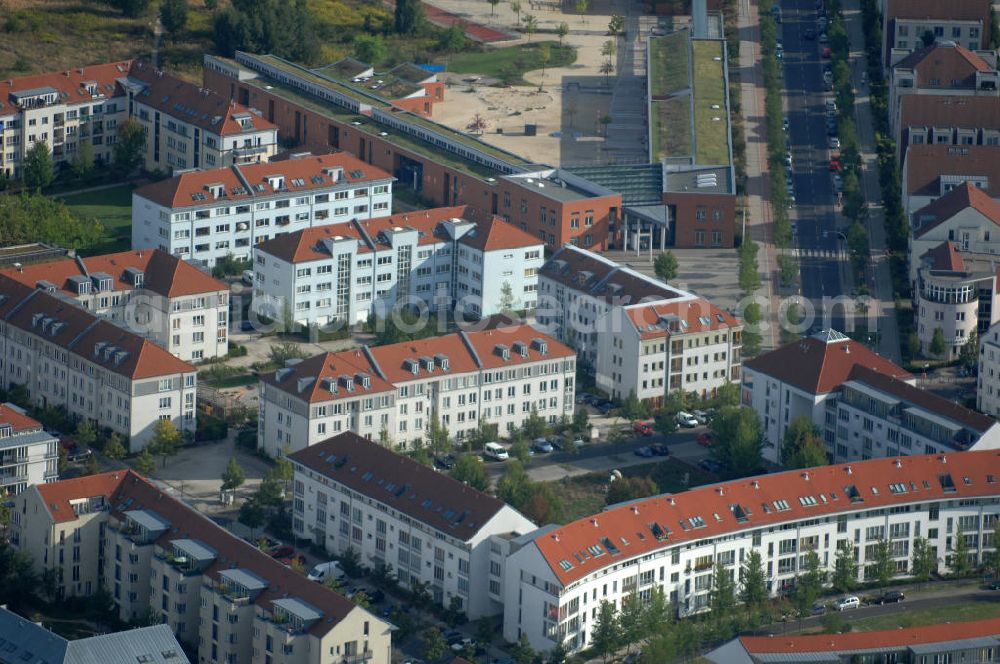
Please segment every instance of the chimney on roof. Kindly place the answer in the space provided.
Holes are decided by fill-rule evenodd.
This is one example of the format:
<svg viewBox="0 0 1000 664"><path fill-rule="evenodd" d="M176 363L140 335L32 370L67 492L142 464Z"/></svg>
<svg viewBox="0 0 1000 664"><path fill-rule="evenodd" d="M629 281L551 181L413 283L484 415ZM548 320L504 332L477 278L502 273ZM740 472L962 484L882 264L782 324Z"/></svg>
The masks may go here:
<svg viewBox="0 0 1000 664"><path fill-rule="evenodd" d="M668 498L668 503L671 505L676 505L676 501L675 500L672 496Z"/></svg>
<svg viewBox="0 0 1000 664"><path fill-rule="evenodd" d="M802 473L802 478L807 481L809 481L809 475L808 471Z"/></svg>
<svg viewBox="0 0 1000 664"><path fill-rule="evenodd" d="M754 489L759 489L759 481L757 480L753 480L751 483Z"/></svg>
<svg viewBox="0 0 1000 664"><path fill-rule="evenodd" d="M597 518L592 518L591 521L594 527L598 527L599 524Z"/></svg>
<svg viewBox="0 0 1000 664"><path fill-rule="evenodd" d="M637 506L635 505L634 504L631 508L632 513L637 515L639 514L639 510Z"/></svg>
<svg viewBox="0 0 1000 664"><path fill-rule="evenodd" d="M719 486L718 488L717 486L717 492L720 496L724 496L725 494L725 490L723 486Z"/></svg>
<svg viewBox="0 0 1000 664"><path fill-rule="evenodd" d="M851 466L849 465L846 467L846 471L848 475L852 475L853 474L853 470Z"/></svg>
<svg viewBox="0 0 1000 664"><path fill-rule="evenodd" d="M947 459L946 455L942 454L940 458L942 463L945 464L947 464Z"/></svg>
<svg viewBox="0 0 1000 664"><path fill-rule="evenodd" d="M895 467L897 468L901 468L902 466L901 459L897 458L894 463Z"/></svg>
<svg viewBox="0 0 1000 664"><path fill-rule="evenodd" d="M558 542L559 541L559 537L558 533L553 533L552 537L554 541Z"/></svg>
<svg viewBox="0 0 1000 664"><path fill-rule="evenodd" d="M849 344L844 344L843 347L845 354L850 354L850 349Z"/></svg>

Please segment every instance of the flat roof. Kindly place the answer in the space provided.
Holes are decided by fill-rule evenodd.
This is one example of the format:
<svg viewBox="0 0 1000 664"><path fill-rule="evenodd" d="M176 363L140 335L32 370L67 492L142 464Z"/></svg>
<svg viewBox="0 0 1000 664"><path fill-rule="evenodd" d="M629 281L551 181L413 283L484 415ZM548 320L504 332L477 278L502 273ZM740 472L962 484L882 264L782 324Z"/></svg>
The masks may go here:
<svg viewBox="0 0 1000 664"><path fill-rule="evenodd" d="M206 545L198 541L191 539L178 539L172 541L173 546L194 559L200 561L211 560L217 557L217 551Z"/></svg>
<svg viewBox="0 0 1000 664"><path fill-rule="evenodd" d="M154 513L148 510L142 509L123 512L125 515L143 527L150 531L154 531L166 530L170 528L170 523L164 520Z"/></svg>
<svg viewBox="0 0 1000 664"><path fill-rule="evenodd" d="M268 586L268 582L248 569L240 568L228 569L220 570L219 575L237 584L250 591L262 590Z"/></svg>
<svg viewBox="0 0 1000 664"><path fill-rule="evenodd" d="M664 177L664 191L674 193L717 193L730 194L734 193L731 186L731 168L727 166L719 167L667 167Z"/></svg>
<svg viewBox="0 0 1000 664"><path fill-rule="evenodd" d="M632 165L611 165L571 167L567 170L593 183L610 189L621 194L623 205L628 207L646 205L662 205L663 181L663 167L661 163Z"/></svg>
<svg viewBox="0 0 1000 664"><path fill-rule="evenodd" d="M691 85L690 54L690 34L686 29L663 36L651 37L648 42L649 46L649 64L650 94L655 97L669 95L689 89Z"/></svg>
<svg viewBox="0 0 1000 664"><path fill-rule="evenodd" d="M730 141L729 112L727 99L728 89L725 66L725 43L720 40L705 40L695 39L691 41L693 66L693 109L695 140L695 155L697 163L708 165L722 165L730 163L729 141Z"/></svg>

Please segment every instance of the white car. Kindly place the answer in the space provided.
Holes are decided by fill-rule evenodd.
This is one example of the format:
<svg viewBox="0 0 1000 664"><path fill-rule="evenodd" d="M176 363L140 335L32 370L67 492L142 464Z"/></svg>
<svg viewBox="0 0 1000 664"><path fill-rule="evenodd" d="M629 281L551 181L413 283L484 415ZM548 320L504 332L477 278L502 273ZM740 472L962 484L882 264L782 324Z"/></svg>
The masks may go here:
<svg viewBox="0 0 1000 664"><path fill-rule="evenodd" d="M330 576L339 580L343 580L346 576L338 561L330 561L323 563L317 564L309 573L307 578L312 581L323 582Z"/></svg>
<svg viewBox="0 0 1000 664"><path fill-rule="evenodd" d="M831 149L838 149L841 145L840 141L838 137L830 137L828 140L828 147Z"/></svg>
<svg viewBox="0 0 1000 664"><path fill-rule="evenodd" d="M693 428L699 426L698 420L691 414L685 411L681 411L676 414L675 419L678 425L688 428Z"/></svg>
<svg viewBox="0 0 1000 664"><path fill-rule="evenodd" d="M856 596L846 596L835 601L834 608L838 611L842 611L850 609L856 609L860 607L860 599Z"/></svg>

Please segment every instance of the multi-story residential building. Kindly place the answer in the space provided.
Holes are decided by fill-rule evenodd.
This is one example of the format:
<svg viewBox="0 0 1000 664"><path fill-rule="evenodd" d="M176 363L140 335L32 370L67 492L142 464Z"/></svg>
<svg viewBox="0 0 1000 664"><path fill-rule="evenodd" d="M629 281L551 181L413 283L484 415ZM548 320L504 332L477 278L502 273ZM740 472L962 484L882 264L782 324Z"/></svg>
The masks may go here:
<svg viewBox="0 0 1000 664"><path fill-rule="evenodd" d="M1000 145L1000 127L996 126L995 119L1000 113L1000 96L922 95L904 95L899 99L900 118L894 129L897 146L897 158L901 161L909 145Z"/></svg>
<svg viewBox="0 0 1000 664"><path fill-rule="evenodd" d="M966 182L970 182L995 200L1000 200L1000 145L909 145L902 166L902 194L904 211L909 218L916 212Z"/></svg>
<svg viewBox="0 0 1000 664"><path fill-rule="evenodd" d="M931 351L933 339L939 331L944 340L944 351L938 355L946 359L957 359L961 350L975 334L985 333L992 324L1000 320L1000 295L998 287L1000 264L996 255L958 252L954 243L948 240L921 256L914 293L915 313L918 337L922 354L930 356L935 354Z"/></svg>
<svg viewBox="0 0 1000 664"><path fill-rule="evenodd" d="M539 280L538 323L556 337L574 347L595 372L597 385L617 399L624 399L631 391L646 402L658 404L668 392L679 389L709 397L726 382L739 382L743 325L731 314L692 294L675 288L581 248L567 246L553 254L541 269Z"/></svg>
<svg viewBox="0 0 1000 664"><path fill-rule="evenodd" d="M934 40L942 41L947 40L961 45L971 51L989 48L991 17L991 6L989 0L958 0L944 4L935 0L881 0L881 4L885 65L892 65L913 51L923 47L925 36L929 33Z"/></svg>
<svg viewBox="0 0 1000 664"><path fill-rule="evenodd" d="M295 469L293 522L297 536L340 556L353 549L366 567L390 567L403 587L424 583L436 603L464 613L471 619L502 612L503 548L492 544L492 537L514 538L537 528L531 521L500 500L353 433L343 433L289 456Z"/></svg>
<svg viewBox="0 0 1000 664"><path fill-rule="evenodd" d="M763 457L772 462L780 463L780 452L787 428L796 418L807 417L820 429L829 457L837 462L897 455L942 453L971 449L991 449L1000 446L1000 426L992 419L915 386L915 377L862 345L833 330L826 330L749 360L743 370L742 403L760 415L765 442Z"/></svg>
<svg viewBox="0 0 1000 664"><path fill-rule="evenodd" d="M785 636L741 636L705 655L706 659L715 664L762 664L778 661L822 661L843 663L859 661L874 657L881 661L910 662L992 662L1000 650L1000 619L993 618L978 621L958 622L866 632Z"/></svg>
<svg viewBox="0 0 1000 664"><path fill-rule="evenodd" d="M88 419L123 435L131 452L139 452L151 441L156 421L169 418L181 431L195 431L196 367L177 358L155 343L44 290L30 287L0 274L0 370L4 387L20 386L26 390L32 403L40 407L55 406L64 408L70 416Z"/></svg>
<svg viewBox="0 0 1000 664"><path fill-rule="evenodd" d="M719 563L735 581L746 555L753 549L761 554L769 594L776 595L791 590L809 552L817 552L823 571L832 572L838 548L854 545L861 578L874 579L878 543L890 542L896 575L908 576L914 538L926 538L940 569L950 560L958 537L965 537L971 563L979 564L996 549L991 534L999 512L1000 453L985 451L885 458L763 475L623 503L564 525L549 525L516 540L505 566L503 636L509 642L525 636L536 650L550 650L560 641L571 651L590 645L602 600L619 604L633 594L646 599L654 587L660 587L681 616L708 610L714 568Z"/></svg>
<svg viewBox="0 0 1000 664"><path fill-rule="evenodd" d="M36 142L43 141L50 147L54 164L59 165L70 164L84 141L92 146L95 161L109 163L118 125L128 118L128 107L117 82L128 74L132 61L121 61L57 72L21 77L0 82L0 169L7 177L18 178L22 175L22 162L25 154Z"/></svg>
<svg viewBox="0 0 1000 664"><path fill-rule="evenodd" d="M463 217L469 212L467 205L403 213L380 218L312 228L277 237L254 246L255 282L253 308L260 314L279 321L287 310L298 324L308 325L351 324L368 319L371 314L386 318L395 306L409 306L422 301L432 309L458 310L476 317L497 314L505 308L534 309L537 296L537 274L543 262L543 242L495 217L476 222Z"/></svg>
<svg viewBox="0 0 1000 664"><path fill-rule="evenodd" d="M434 103L444 100L445 82L438 80L438 74L411 63L403 63L385 72L376 73L373 66L350 57L346 57L329 65L311 70L313 74L322 79L326 79L360 95L373 95L396 107L421 115L429 117L433 114Z"/></svg>
<svg viewBox="0 0 1000 664"><path fill-rule="evenodd" d="M44 430L42 424L30 417L19 407L10 403L0 404L0 495L16 495L30 485L55 481L58 476L58 439Z"/></svg>
<svg viewBox="0 0 1000 664"><path fill-rule="evenodd" d="M433 417L459 442L482 423L495 424L502 435L522 426L533 411L551 423L574 413L575 351L526 324L475 331L467 331L389 345L318 355L262 376L257 448L271 456L279 456L289 446L295 452L346 431L404 449L423 439Z"/></svg>
<svg viewBox="0 0 1000 664"><path fill-rule="evenodd" d="M33 487L18 496L12 513L11 538L16 547L31 554L37 573L55 569L58 591L65 596L89 595L101 584L112 594L122 621L154 615L176 634L179 641L198 651L200 663L247 663L390 664L391 632L388 624L324 586L311 581L231 533L129 469Z"/></svg>
<svg viewBox="0 0 1000 664"><path fill-rule="evenodd" d="M422 116L420 109L411 111L380 95L380 91L352 85L274 56L236 52L235 60L213 56L204 57L204 85L242 104L264 109L264 117L279 126L282 136L315 153L347 149L364 162L394 175L400 184L439 206L467 205L477 210L479 219L495 214L537 238L545 232L546 243L555 248L571 242L601 250L617 232L622 202L621 195L567 171L541 165Z"/></svg>
<svg viewBox="0 0 1000 664"><path fill-rule="evenodd" d="M319 156L308 155L281 161L185 173L138 188L133 192L132 231L133 248L156 247L173 255L213 267L217 259L230 256L250 261L253 245L281 234L315 226L348 222L353 219L365 219L390 214L392 201L392 178L386 173L344 153Z"/></svg>
<svg viewBox="0 0 1000 664"><path fill-rule="evenodd" d="M988 331L980 336L980 345L977 381L977 409L982 412L995 417L1000 417L1000 322L992 326Z"/></svg>
<svg viewBox="0 0 1000 664"><path fill-rule="evenodd" d="M909 245L911 286L915 286L921 257L946 242L952 242L958 251L982 254L1000 254L1000 204L972 182L965 181L926 206L913 213L910 220L911 234Z"/></svg>
<svg viewBox="0 0 1000 664"><path fill-rule="evenodd" d="M209 169L266 162L278 151L277 126L262 117L259 111L235 103L207 89L200 88L142 62L134 62L124 83L128 93L129 114L143 125L146 135L144 167L148 170L172 172L187 169Z"/></svg>
<svg viewBox="0 0 1000 664"><path fill-rule="evenodd" d="M70 298L85 309L101 317L116 321L134 333L150 338L183 361L195 361L226 356L228 348L229 287L182 260L163 251L154 249L140 249L89 257L67 257L4 269L0 273L27 286Z"/></svg>
<svg viewBox="0 0 1000 664"><path fill-rule="evenodd" d="M1000 75L996 68L996 53L991 51L971 51L953 42L944 41L920 48L902 59L891 67L889 93L889 117L894 134L901 125L900 110L900 100L906 96L972 96L997 97Z"/></svg>
<svg viewBox="0 0 1000 664"><path fill-rule="evenodd" d="M156 625L109 633L73 640L67 640L44 625L20 616L1 606L0 614L0 643L5 661L42 662L49 664L92 664L96 661L141 662L152 664L191 664L189 660L167 625Z"/></svg>

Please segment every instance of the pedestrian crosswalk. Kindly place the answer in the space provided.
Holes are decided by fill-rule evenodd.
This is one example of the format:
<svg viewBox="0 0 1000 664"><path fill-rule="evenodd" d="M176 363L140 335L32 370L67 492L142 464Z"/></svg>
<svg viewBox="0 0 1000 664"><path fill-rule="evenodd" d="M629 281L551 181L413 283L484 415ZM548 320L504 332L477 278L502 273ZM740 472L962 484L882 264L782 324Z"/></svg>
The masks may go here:
<svg viewBox="0 0 1000 664"><path fill-rule="evenodd" d="M824 258L842 260L847 260L849 256L845 250L817 248L797 248L787 250L787 253L800 258Z"/></svg>

